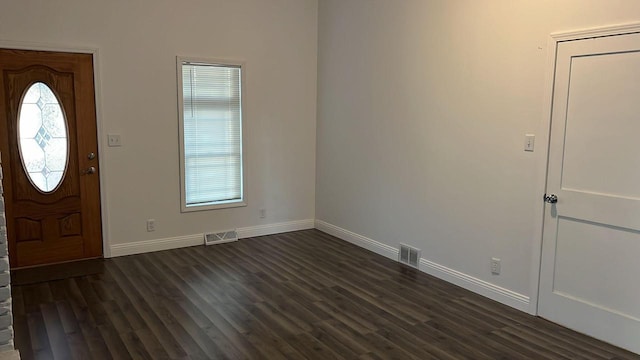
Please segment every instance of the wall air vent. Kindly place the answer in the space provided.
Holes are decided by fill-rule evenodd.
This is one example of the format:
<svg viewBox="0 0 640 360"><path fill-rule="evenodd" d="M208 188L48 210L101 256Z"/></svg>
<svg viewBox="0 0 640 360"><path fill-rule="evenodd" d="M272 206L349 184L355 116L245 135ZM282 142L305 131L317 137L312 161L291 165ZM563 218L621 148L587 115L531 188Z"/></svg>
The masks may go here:
<svg viewBox="0 0 640 360"><path fill-rule="evenodd" d="M421 250L404 244L400 244L399 254L398 261L404 264L406 264L412 267L417 268L419 267L419 262L421 255Z"/></svg>
<svg viewBox="0 0 640 360"><path fill-rule="evenodd" d="M236 241L238 240L238 238L236 230L230 230L226 231L211 233L204 233L204 245L212 245L226 243Z"/></svg>

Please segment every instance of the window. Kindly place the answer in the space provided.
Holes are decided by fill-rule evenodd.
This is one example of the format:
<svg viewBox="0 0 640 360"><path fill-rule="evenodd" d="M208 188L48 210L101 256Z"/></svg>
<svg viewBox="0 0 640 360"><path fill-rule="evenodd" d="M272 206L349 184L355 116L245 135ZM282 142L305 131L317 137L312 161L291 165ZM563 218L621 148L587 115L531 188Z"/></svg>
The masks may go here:
<svg viewBox="0 0 640 360"><path fill-rule="evenodd" d="M177 64L178 69L180 134L181 151L182 211L190 211L241 206L246 205L243 192L242 99L242 91L243 77L241 64L235 64L192 60L178 57Z"/></svg>
<svg viewBox="0 0 640 360"><path fill-rule="evenodd" d="M52 89L44 83L37 82L28 87L20 103L18 120L19 128L18 139L19 149L23 165L29 179L35 187L44 193L50 193L56 190L63 180L68 164L68 149L69 143L67 135L67 123L65 115Z"/></svg>

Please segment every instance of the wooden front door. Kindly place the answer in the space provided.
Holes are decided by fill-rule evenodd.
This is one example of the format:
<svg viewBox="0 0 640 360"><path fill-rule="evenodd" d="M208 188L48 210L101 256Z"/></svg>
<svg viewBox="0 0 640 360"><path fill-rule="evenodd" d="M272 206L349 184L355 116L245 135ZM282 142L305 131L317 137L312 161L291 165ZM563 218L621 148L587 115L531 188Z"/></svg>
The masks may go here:
<svg viewBox="0 0 640 360"><path fill-rule="evenodd" d="M547 193L556 195L557 199L550 200L545 212L539 303L539 314L550 320L640 354L640 210L640 150L637 136L640 132L640 33L613 36L591 37L585 39L560 42L557 47L547 185Z"/></svg>
<svg viewBox="0 0 640 360"><path fill-rule="evenodd" d="M16 268L101 257L102 251L99 176L95 103L92 55L67 53L0 49L0 148L4 178L3 180L10 261L12 268Z"/></svg>

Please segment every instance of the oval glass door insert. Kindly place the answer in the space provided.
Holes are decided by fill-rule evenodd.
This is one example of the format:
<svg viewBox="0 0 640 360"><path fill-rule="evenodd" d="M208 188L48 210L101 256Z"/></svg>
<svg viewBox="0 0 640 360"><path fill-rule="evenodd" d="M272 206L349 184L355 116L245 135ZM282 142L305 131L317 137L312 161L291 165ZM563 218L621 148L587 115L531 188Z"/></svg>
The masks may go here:
<svg viewBox="0 0 640 360"><path fill-rule="evenodd" d="M41 82L36 82L28 88L19 107L18 126L19 149L24 168L32 184L41 191L47 193L52 192L62 183L68 162L68 146L67 125L64 113L53 91L45 84Z"/></svg>

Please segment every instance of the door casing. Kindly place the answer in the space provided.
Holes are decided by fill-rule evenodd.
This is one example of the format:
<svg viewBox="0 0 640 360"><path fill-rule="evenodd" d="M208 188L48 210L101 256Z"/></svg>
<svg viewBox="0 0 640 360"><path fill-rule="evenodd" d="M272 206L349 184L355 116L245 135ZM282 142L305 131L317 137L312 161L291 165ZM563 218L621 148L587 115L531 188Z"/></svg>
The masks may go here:
<svg viewBox="0 0 640 360"><path fill-rule="evenodd" d="M107 168L104 152L105 146L103 139L105 133L102 119L100 71L99 52L97 48L86 48L70 47L62 45L38 44L22 42L0 41L0 49L9 49L77 53L91 54L93 59L94 82L96 122L98 149L98 158L101 170L99 173L101 210L103 258L111 258L111 250L108 232L109 232L108 209L107 185L106 178L102 174L106 172Z"/></svg>

